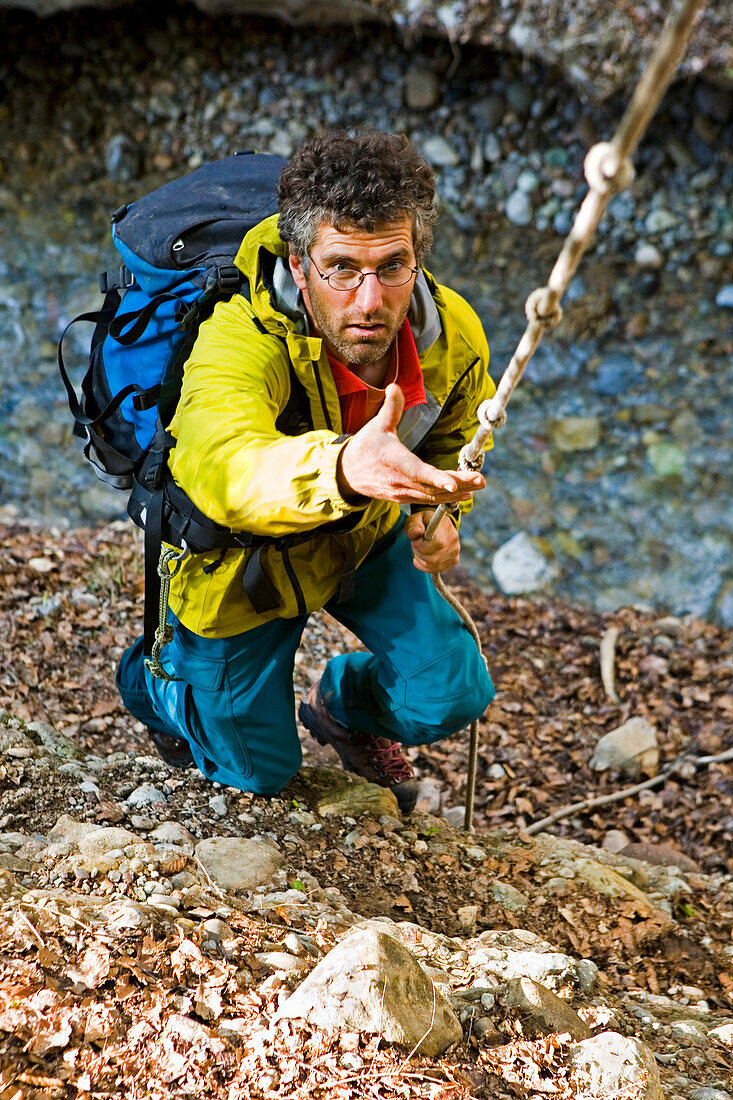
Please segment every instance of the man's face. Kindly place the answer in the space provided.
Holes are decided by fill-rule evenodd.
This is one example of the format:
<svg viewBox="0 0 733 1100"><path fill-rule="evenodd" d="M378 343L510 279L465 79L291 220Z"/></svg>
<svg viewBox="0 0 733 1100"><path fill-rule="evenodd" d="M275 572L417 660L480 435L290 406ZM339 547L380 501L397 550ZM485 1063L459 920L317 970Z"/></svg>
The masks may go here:
<svg viewBox="0 0 733 1100"><path fill-rule="evenodd" d="M391 261L400 260L409 267L416 267L412 235L412 223L408 214L373 232L352 228L342 231L325 224L320 227L310 253L313 262L305 275L299 258L291 256L290 265L296 284L302 291L305 304L320 335L324 338L329 349L345 362L358 366L376 363L385 357L407 314L414 283L414 275L400 287L384 287L374 275L368 275L356 289L350 291L334 290L318 271L328 274L346 266L357 270L373 272Z"/></svg>

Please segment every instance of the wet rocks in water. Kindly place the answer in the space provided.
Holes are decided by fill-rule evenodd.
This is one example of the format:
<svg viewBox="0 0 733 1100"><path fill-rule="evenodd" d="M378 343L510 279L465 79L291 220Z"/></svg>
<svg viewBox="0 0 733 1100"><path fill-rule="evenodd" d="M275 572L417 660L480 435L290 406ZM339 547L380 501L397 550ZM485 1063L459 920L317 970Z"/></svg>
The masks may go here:
<svg viewBox="0 0 733 1100"><path fill-rule="evenodd" d="M655 775L658 767L659 753L656 730L646 719L637 717L630 719L621 726L605 735L598 740L589 766L597 771L614 770L635 776L642 772L650 776Z"/></svg>
<svg viewBox="0 0 733 1100"><path fill-rule="evenodd" d="M722 308L733 309L733 284L724 286L717 294L715 300L717 307Z"/></svg>
<svg viewBox="0 0 733 1100"><path fill-rule="evenodd" d="M411 1048L419 1043L420 1053L436 1057L462 1038L461 1026L449 1003L431 982L412 953L374 922L351 932L321 961L279 1011L280 1017L305 1019L322 1028L350 1029L371 1034L381 1034L387 1041L399 1043Z"/></svg>

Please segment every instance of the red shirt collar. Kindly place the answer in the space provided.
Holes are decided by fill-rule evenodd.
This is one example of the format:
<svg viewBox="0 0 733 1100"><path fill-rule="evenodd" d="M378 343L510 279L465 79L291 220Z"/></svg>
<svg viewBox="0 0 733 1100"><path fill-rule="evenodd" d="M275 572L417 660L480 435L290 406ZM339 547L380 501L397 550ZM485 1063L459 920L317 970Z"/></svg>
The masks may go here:
<svg viewBox="0 0 733 1100"><path fill-rule="evenodd" d="M328 358L341 407L343 430L350 434L358 430L376 414L384 399L384 389L371 386L364 382L341 360L327 352ZM405 409L421 404L427 404L421 366L409 320L405 319L393 343L390 360L385 377L385 386L393 381L399 385L405 397Z"/></svg>

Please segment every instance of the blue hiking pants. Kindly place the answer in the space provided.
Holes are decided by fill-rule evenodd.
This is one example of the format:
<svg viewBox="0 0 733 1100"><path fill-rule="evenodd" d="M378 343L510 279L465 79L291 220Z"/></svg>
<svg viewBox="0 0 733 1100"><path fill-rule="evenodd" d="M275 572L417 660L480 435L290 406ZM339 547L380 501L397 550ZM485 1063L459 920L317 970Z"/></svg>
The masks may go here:
<svg viewBox="0 0 733 1100"><path fill-rule="evenodd" d="M376 547L357 571L354 595L346 602L329 601L325 610L354 633L370 651L338 655L327 664L320 687L329 712L344 726L412 745L433 742L461 730L485 711L495 691L472 637L455 611L438 595L429 576L413 567L411 545L400 522ZM127 709L146 725L188 742L198 769L211 780L261 795L276 795L296 773L302 760L295 720L293 677L294 659L308 615L274 620L230 638L206 638L196 635L171 616L175 628L173 641L163 650L162 663L178 680L167 682L153 677L144 669L142 637L122 655L117 675L118 690Z"/></svg>

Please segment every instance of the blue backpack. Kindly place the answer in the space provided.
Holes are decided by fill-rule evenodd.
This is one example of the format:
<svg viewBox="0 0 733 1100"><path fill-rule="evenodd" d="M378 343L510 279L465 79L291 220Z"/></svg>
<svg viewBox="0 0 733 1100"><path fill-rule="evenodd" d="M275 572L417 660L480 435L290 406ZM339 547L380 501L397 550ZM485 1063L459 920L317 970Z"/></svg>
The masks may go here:
<svg viewBox="0 0 733 1100"><path fill-rule="evenodd" d="M150 656L157 622L160 587L158 568L162 542L196 553L234 548L257 548L247 565L244 584L256 612L277 607L278 595L260 564L261 548L284 541L230 530L207 518L173 480L166 461L175 441L167 430L179 399L184 368L202 321L212 312L217 302L248 291L245 277L233 262L243 238L252 227L277 211L277 184L284 159L251 152L238 154L204 166L117 210L112 216L112 240L123 261L121 268L100 275L100 290L105 295L101 310L80 315L67 325L58 344L58 363L74 422L74 433L85 441L84 452L100 480L128 493L127 511L134 523L145 530L145 654ZM79 320L95 324L88 367L79 399L65 367L61 345L68 328ZM277 422L284 433L303 417L307 404L304 391L291 370L291 398Z"/></svg>

